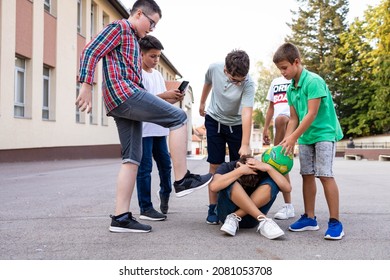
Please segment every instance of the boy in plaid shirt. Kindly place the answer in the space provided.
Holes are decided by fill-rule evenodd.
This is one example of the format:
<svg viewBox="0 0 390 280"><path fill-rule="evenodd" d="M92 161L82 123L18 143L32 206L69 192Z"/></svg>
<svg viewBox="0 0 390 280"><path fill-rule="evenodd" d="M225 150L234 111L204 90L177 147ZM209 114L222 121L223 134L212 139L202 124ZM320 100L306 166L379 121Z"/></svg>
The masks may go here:
<svg viewBox="0 0 390 280"><path fill-rule="evenodd" d="M170 129L170 139L169 143L175 178L174 186L176 194L179 198L207 185L212 178L212 174L200 175L192 174L187 169L186 157L187 119L185 112L156 96L145 91L142 82L142 67L140 49L138 40L154 30L162 15L160 8L154 0L137 0L130 11L130 18L116 21L106 26L83 50L80 61L79 81L81 85L80 93L76 100L76 104L82 111L91 112L92 106L92 87L95 68L100 59L103 59L103 82L102 89L107 115L113 117L116 123L122 150L122 164L119 172L117 186L115 215L111 216L110 232L151 232L151 226L139 223L132 215L129 209L138 169L142 156L142 121L151 122Z"/></svg>

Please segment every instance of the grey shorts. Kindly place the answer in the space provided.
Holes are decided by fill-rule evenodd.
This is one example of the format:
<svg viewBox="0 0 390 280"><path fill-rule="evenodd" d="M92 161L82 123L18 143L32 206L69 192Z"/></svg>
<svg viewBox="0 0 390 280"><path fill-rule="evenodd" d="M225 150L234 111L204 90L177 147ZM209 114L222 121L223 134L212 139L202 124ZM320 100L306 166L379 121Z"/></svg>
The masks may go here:
<svg viewBox="0 0 390 280"><path fill-rule="evenodd" d="M142 158L142 122L151 122L173 130L183 126L187 121L187 114L180 108L176 107L156 96L145 91L141 91L132 95L123 103L108 113L108 116L112 116L116 123L121 145L122 162L126 163L130 162L139 165Z"/></svg>
<svg viewBox="0 0 390 280"><path fill-rule="evenodd" d="M318 142L310 145L299 145L299 149L300 171L301 175L314 175L317 177L334 177L332 168L336 150L336 142Z"/></svg>

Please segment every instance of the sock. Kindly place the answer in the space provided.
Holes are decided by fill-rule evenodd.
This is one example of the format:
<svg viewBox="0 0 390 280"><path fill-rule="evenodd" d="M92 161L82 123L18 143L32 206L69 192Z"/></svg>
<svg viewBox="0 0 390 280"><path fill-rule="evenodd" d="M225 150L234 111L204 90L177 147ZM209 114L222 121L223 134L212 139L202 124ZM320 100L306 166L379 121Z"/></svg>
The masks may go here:
<svg viewBox="0 0 390 280"><path fill-rule="evenodd" d="M331 223L338 223L339 221L338 220L334 218L330 218L329 221Z"/></svg>

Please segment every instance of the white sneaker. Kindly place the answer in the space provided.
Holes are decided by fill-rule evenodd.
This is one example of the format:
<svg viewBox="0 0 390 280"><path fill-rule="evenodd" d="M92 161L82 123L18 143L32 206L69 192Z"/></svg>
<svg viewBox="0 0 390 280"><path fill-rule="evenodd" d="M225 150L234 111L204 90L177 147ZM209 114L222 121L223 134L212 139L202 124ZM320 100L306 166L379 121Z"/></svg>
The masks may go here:
<svg viewBox="0 0 390 280"><path fill-rule="evenodd" d="M294 208L292 204L286 204L275 214L274 218L276 219L283 220L287 220L287 219L295 217Z"/></svg>
<svg viewBox="0 0 390 280"><path fill-rule="evenodd" d="M237 229L238 231L239 225L240 220L241 222L241 217L237 216L235 213L231 213L233 214L229 214L226 218L225 221L220 230L232 236L235 236Z"/></svg>
<svg viewBox="0 0 390 280"><path fill-rule="evenodd" d="M264 236L269 239L274 239L284 235L284 232L283 231L272 219L263 217L260 221L257 231L258 232Z"/></svg>

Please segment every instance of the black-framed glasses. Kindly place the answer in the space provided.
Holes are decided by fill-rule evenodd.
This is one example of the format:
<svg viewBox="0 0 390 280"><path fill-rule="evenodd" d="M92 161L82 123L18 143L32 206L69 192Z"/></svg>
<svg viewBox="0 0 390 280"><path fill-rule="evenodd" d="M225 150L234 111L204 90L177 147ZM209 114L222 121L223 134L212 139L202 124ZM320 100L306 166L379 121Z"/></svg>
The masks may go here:
<svg viewBox="0 0 390 280"><path fill-rule="evenodd" d="M225 68L224 71L228 78L230 82L239 86L242 85L240 84L246 80L246 76L243 77L239 79L234 78L230 73L229 74Z"/></svg>
<svg viewBox="0 0 390 280"><path fill-rule="evenodd" d="M148 19L150 24L150 28L151 30L155 28L156 26L156 22L147 15L142 11L142 14Z"/></svg>

